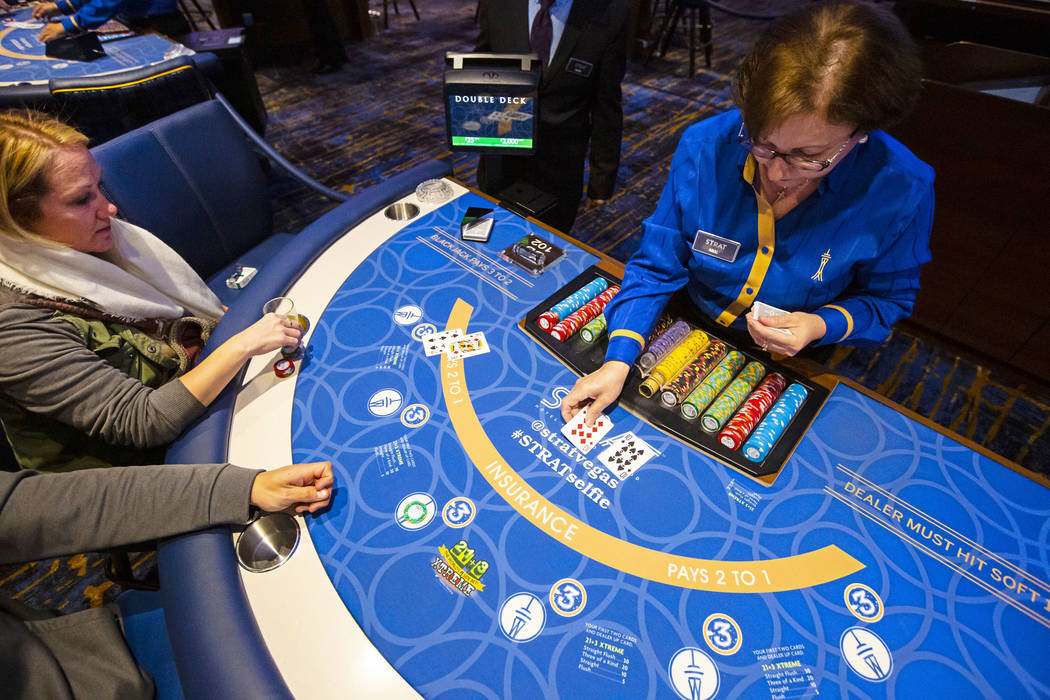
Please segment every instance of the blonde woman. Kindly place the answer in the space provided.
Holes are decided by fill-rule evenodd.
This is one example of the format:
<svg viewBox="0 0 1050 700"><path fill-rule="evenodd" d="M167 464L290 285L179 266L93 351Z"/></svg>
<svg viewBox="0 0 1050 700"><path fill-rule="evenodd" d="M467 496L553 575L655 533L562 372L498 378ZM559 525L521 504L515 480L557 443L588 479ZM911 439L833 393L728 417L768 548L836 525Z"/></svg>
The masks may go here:
<svg viewBox="0 0 1050 700"><path fill-rule="evenodd" d="M271 313L230 339L198 364L197 354L224 310L218 299L182 258L149 232L115 218L116 210L99 188L100 169L86 146L87 137L52 117L26 112L0 112L0 419L21 467L48 471L160 462L165 447L212 402L248 358L298 344L301 328L287 319Z"/></svg>

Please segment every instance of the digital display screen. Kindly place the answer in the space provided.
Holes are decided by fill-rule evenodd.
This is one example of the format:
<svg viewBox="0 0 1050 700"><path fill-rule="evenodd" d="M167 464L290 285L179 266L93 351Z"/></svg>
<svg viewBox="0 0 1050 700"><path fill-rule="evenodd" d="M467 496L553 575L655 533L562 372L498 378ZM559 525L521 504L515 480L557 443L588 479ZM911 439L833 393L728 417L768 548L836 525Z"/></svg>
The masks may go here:
<svg viewBox="0 0 1050 700"><path fill-rule="evenodd" d="M534 144L535 99L531 96L487 94L455 94L447 94L447 116L451 147L465 147L532 150Z"/></svg>

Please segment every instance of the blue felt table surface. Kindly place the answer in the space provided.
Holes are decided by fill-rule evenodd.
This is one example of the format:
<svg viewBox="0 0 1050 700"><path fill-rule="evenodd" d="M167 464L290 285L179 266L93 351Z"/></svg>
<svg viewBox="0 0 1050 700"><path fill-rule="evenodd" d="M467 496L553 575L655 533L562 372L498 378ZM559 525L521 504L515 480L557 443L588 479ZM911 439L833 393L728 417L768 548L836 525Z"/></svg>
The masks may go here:
<svg viewBox="0 0 1050 700"><path fill-rule="evenodd" d="M517 327L526 312L597 260L498 208L491 243L460 242L458 224L467 206L492 206L469 194L410 224L351 273L314 326L309 361L300 369L293 412L293 455L296 461L333 460L339 486L331 510L308 520L311 536L338 593L378 650L426 697L682 697L684 659L706 657L715 667L698 686L702 697L844 695L882 697L953 693L962 696L1038 697L1050 694L1050 671L1041 654L1050 641L1050 491L852 388L837 386L778 479L768 488L667 436L622 409L610 412L617 432L631 430L660 454L615 488L575 460L568 471L603 490L608 508L589 498L533 447L562 426L555 400L577 377ZM660 552L732 563L788 557L834 545L861 563L859 572L823 584L772 593L700 591L622 573L556 541L506 503L469 459L452 423L442 390L441 357L426 357L412 329L427 323L443 329L457 299L473 307L467 332L482 331L492 351L463 360L464 385L487 437L528 486L580 520L618 539ZM410 493L427 493L439 509L455 496L470 498L477 511L467 527L453 529L438 516L421 530L407 530L395 520L396 505ZM488 564L483 589L466 598L439 581L431 563L460 539ZM567 257L536 279L500 260L496 253L531 231L566 247ZM531 593L544 604L545 623L530 641L514 641L500 629L500 606L517 593ZM549 597L553 584L569 577L586 589L586 605L572 618L556 614ZM401 411L417 403L430 415L422 425L401 421Z"/></svg>

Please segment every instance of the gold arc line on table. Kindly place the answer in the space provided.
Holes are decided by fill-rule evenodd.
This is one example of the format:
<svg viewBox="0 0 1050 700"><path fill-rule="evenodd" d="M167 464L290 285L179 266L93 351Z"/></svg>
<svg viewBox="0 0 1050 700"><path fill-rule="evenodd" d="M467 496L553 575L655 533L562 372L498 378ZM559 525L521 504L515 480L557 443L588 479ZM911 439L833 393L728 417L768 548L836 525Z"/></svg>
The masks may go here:
<svg viewBox="0 0 1050 700"><path fill-rule="evenodd" d="M829 486L825 486L823 491L859 514L864 516L882 527L902 540L914 546L953 570L1017 610L1046 627L1050 628L1050 621L1017 601L1003 594L1001 590L995 589L983 580L976 577L939 553L934 551L891 526L832 490Z"/></svg>
<svg viewBox="0 0 1050 700"><path fill-rule="evenodd" d="M418 235L417 240L440 254L447 259L463 268L502 293L506 296L516 301L518 300L517 296L501 287L494 282L480 275L474 270L461 261L452 256L428 240Z"/></svg>
<svg viewBox="0 0 1050 700"><path fill-rule="evenodd" d="M915 513L945 531L950 533L958 539L964 541L972 550L981 552L990 559L1013 571L1019 577L1023 577L1041 586L1045 591L1050 591L1050 584L1010 562L998 554L990 550L930 515L893 494L874 482L838 463L837 467L855 480L862 482L869 488L876 491L901 507Z"/></svg>
<svg viewBox="0 0 1050 700"><path fill-rule="evenodd" d="M623 541L591 526L559 508L530 487L500 454L482 427L467 393L463 360L448 360L442 355L442 387L448 413L456 434L476 469L516 512L561 544L599 563L640 578L683 588L730 593L765 593L803 589L839 579L865 568L863 564L835 545L829 545L813 551L781 558L755 561L725 561L700 559L669 554ZM474 307L459 298L450 313L446 328L458 328L466 332ZM510 486L517 486L512 496L504 492ZM548 515L545 521L537 513Z"/></svg>

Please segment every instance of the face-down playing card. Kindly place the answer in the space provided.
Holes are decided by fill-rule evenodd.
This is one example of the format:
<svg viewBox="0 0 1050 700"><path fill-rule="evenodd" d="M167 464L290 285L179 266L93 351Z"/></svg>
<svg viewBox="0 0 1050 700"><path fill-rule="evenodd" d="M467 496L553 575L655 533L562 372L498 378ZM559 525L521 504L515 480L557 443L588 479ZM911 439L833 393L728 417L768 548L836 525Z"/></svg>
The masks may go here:
<svg viewBox="0 0 1050 700"><path fill-rule="evenodd" d="M598 461L604 465L611 473L621 479L625 479L630 476L639 468L659 454L653 447L631 432L627 432L615 438L611 444L598 455Z"/></svg>
<svg viewBox="0 0 1050 700"><path fill-rule="evenodd" d="M592 426L587 426L584 421L587 409L582 409L561 429L562 434L583 454L587 454L614 426L605 414L600 414Z"/></svg>

